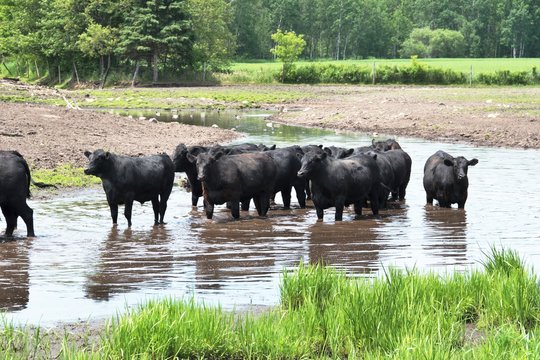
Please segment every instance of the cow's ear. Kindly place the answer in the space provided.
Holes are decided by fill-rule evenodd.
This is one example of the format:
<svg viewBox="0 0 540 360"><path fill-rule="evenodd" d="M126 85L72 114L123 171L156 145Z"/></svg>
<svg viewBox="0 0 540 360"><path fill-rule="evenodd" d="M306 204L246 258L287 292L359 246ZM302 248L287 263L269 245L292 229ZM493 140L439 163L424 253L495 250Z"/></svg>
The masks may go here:
<svg viewBox="0 0 540 360"><path fill-rule="evenodd" d="M478 159L474 158L472 160L468 161L468 166L474 166L479 162Z"/></svg>
<svg viewBox="0 0 540 360"><path fill-rule="evenodd" d="M351 156L354 152L354 150L355 149L351 148L345 151L344 152L342 156L342 158Z"/></svg>
<svg viewBox="0 0 540 360"><path fill-rule="evenodd" d="M191 163L195 163L197 159L197 157L192 154L188 152L186 156L189 162Z"/></svg>
<svg viewBox="0 0 540 360"><path fill-rule="evenodd" d="M327 152L323 152L322 154L321 152L320 158L321 160L325 159L328 155L328 154Z"/></svg>
<svg viewBox="0 0 540 360"><path fill-rule="evenodd" d="M86 150L85 152L84 150L84 155L89 159L92 153L90 151Z"/></svg>
<svg viewBox="0 0 540 360"><path fill-rule="evenodd" d="M321 144L317 146L320 148L323 149L323 145Z"/></svg>
<svg viewBox="0 0 540 360"><path fill-rule="evenodd" d="M304 154L299 152L296 153L297 158L301 160L303 158Z"/></svg>
<svg viewBox="0 0 540 360"><path fill-rule="evenodd" d="M322 150L324 150L324 154L327 155L332 155L332 152L330 148L326 147Z"/></svg>
<svg viewBox="0 0 540 360"><path fill-rule="evenodd" d="M267 149L270 150L275 150L276 148L276 144L275 144L271 146Z"/></svg>
<svg viewBox="0 0 540 360"><path fill-rule="evenodd" d="M110 157L110 152L107 151L105 154L105 159L109 159Z"/></svg>
<svg viewBox="0 0 540 360"><path fill-rule="evenodd" d="M452 160L448 159L444 159L444 165L449 166L453 166L454 164L454 162Z"/></svg>
<svg viewBox="0 0 540 360"><path fill-rule="evenodd" d="M216 161L217 160L223 156L224 154L224 152L223 151L219 151L217 152L213 155L213 157Z"/></svg>

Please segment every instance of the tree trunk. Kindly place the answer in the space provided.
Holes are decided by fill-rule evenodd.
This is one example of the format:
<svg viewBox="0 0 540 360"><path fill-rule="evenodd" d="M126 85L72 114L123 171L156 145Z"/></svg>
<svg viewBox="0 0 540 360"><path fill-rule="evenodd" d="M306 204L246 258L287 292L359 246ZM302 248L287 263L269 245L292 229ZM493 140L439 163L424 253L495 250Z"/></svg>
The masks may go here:
<svg viewBox="0 0 540 360"><path fill-rule="evenodd" d="M202 80L203 82L206 81L206 74L207 64L205 61L203 64L203 75Z"/></svg>
<svg viewBox="0 0 540 360"><path fill-rule="evenodd" d="M10 70L4 62L2 59L2 64L6 69L11 77L12 75L13 77L13 75Z"/></svg>
<svg viewBox="0 0 540 360"><path fill-rule="evenodd" d="M111 64L111 56L112 55L108 54L107 65L107 67L101 81L100 88L103 89L106 82L106 80L108 76Z"/></svg>
<svg viewBox="0 0 540 360"><path fill-rule="evenodd" d="M105 69L104 62L104 56L102 55L100 55L100 79L103 79L104 73L105 72L104 67Z"/></svg>
<svg viewBox="0 0 540 360"><path fill-rule="evenodd" d="M80 83L79 77L76 65L74 60L72 63L73 67L73 71L76 78L77 84L81 84Z"/></svg>
<svg viewBox="0 0 540 360"><path fill-rule="evenodd" d="M152 60L153 74L153 81L154 83L158 81L158 53L156 49L153 54Z"/></svg>
<svg viewBox="0 0 540 360"><path fill-rule="evenodd" d="M35 68L36 70L36 74L39 79L41 77L40 74L39 68L37 62L36 58L34 61Z"/></svg>
<svg viewBox="0 0 540 360"><path fill-rule="evenodd" d="M58 65L58 83L61 84L61 72L60 65Z"/></svg>
<svg viewBox="0 0 540 360"><path fill-rule="evenodd" d="M135 86L135 82L139 72L140 67L140 63L138 59L136 62L136 65L134 73L132 80L132 82L131 86L133 87Z"/></svg>

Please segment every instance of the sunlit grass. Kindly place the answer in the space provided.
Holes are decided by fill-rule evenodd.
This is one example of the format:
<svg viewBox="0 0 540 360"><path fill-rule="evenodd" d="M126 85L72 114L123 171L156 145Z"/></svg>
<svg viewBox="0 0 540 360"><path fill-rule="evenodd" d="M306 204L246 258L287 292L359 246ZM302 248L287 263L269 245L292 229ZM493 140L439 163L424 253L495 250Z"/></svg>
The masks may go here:
<svg viewBox="0 0 540 360"><path fill-rule="evenodd" d="M60 187L85 187L97 184L101 184L101 181L98 177L85 175L83 168L73 166L72 164L63 164L51 169L47 169L43 168L39 169L33 169L31 173L34 181L54 185Z"/></svg>

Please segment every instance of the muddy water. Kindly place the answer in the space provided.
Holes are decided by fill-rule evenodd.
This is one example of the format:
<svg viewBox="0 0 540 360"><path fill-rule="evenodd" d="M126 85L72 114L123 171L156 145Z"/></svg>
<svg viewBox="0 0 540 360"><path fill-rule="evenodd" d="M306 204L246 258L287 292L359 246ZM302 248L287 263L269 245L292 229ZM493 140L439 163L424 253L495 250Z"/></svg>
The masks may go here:
<svg viewBox="0 0 540 360"><path fill-rule="evenodd" d="M333 209L326 210L324 222L317 222L314 208L285 210L279 209L281 198L277 196L276 205L267 218L259 218L254 210L242 213L239 221L233 221L225 207L219 207L213 220L206 220L201 207L191 208L190 194L179 187L173 189L166 216L167 225L154 227L151 204L134 204L133 227L129 230L122 215L117 227L112 227L108 207L101 189L83 190L46 200L31 200L38 238L24 239L25 229L22 221L15 241L0 243L0 307L16 322L48 325L61 321L106 318L151 298L187 298L193 296L209 304L220 304L226 309L241 308L250 305L273 305L279 301L279 281L282 270L296 267L300 261L316 261L321 259L356 276L379 276L383 267L395 266L437 271L462 270L477 266L492 245L516 249L530 265L540 269L540 187L536 178L540 172L540 152L532 150L482 148L459 144L442 144L401 137L400 142L413 159L413 168L406 201L382 212L380 217L374 219L366 208L362 219L356 221L352 212L345 213L343 223L333 222ZM185 115L192 122L231 128L252 134L241 140L282 146L290 144L317 144L354 146L368 144L372 137L364 134L339 133L282 126L264 121L264 113L249 117L232 113L221 113L214 116ZM480 164L469 169L470 189L465 211L426 206L422 180L424 160L438 149L478 159Z"/></svg>

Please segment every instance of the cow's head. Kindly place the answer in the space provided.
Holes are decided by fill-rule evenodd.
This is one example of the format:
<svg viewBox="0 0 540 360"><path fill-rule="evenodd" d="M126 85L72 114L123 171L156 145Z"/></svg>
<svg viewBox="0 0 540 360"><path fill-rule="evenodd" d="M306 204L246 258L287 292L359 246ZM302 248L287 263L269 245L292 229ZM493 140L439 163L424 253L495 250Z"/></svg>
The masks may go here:
<svg viewBox="0 0 540 360"><path fill-rule="evenodd" d="M208 177L209 170L212 165L224 155L224 152L219 151L215 153L205 152L200 153L196 156L190 153L186 154L189 161L196 164L198 177L199 181L205 181Z"/></svg>
<svg viewBox="0 0 540 360"><path fill-rule="evenodd" d="M111 162L111 154L101 149L98 149L93 152L87 151L84 152L84 155L88 158L89 162L86 169L83 170L86 175L92 175L100 177L103 174L109 169Z"/></svg>
<svg viewBox="0 0 540 360"><path fill-rule="evenodd" d="M321 162L327 158L328 154L325 152L318 152L310 151L303 156L301 160L301 167L297 174L298 177L303 178L310 176L310 174L320 166Z"/></svg>
<svg viewBox="0 0 540 360"><path fill-rule="evenodd" d="M455 178L459 181L463 180L463 179L467 178L468 168L470 166L475 166L479 161L475 158L469 161L465 157L460 156L452 159L446 158L444 160L444 164L447 166L452 166Z"/></svg>
<svg viewBox="0 0 540 360"><path fill-rule="evenodd" d="M175 172L183 172L187 170L191 164L188 158L188 154L192 154L192 155L196 156L200 153L208 151L206 147L200 146L193 146L188 149L185 144L179 144L176 148L173 154L173 161L175 168Z"/></svg>

